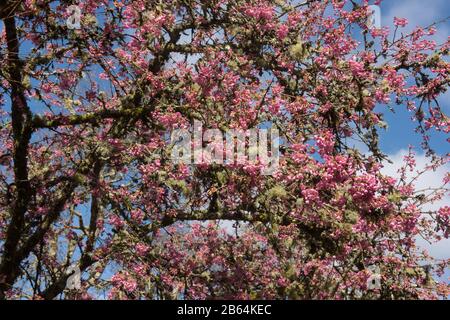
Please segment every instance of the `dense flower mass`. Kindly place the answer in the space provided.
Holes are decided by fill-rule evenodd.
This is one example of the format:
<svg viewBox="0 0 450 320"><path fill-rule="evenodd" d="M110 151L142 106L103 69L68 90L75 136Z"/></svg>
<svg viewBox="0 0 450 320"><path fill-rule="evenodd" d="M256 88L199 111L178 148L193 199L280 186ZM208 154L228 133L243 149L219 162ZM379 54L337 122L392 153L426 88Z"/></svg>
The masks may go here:
<svg viewBox="0 0 450 320"><path fill-rule="evenodd" d="M447 195L450 176L442 177L442 187L431 190L417 190L413 176L445 166L449 157L434 152L431 141L434 133L449 136L450 121L437 99L448 90L450 66L448 60L450 42L434 42L435 26L413 29L412 33L392 32L386 27L368 27L368 1L218 0L203 1L183 0L85 0L78 5L81 11L79 28L68 27L70 1L38 0L8 0L0 3L0 235L0 299L86 299L95 298L128 299L436 299L450 295L449 283L438 280L450 262L432 257L418 244L424 239L432 243L450 237L450 210L448 206L431 210L427 205ZM282 143L278 169L271 175L260 175L260 164L189 164L173 161L171 132L176 129L191 130L195 120L201 123L203 129L240 130L271 126L278 129ZM380 132L387 128L386 113L404 110L423 139L422 147L431 161L424 171L417 170L412 147L396 177L384 174L383 165L390 160L380 148ZM77 266L82 274L80 288L66 288L69 266ZM396 29L404 28L409 21L398 16L393 22ZM380 286L371 285L374 269Z"/></svg>

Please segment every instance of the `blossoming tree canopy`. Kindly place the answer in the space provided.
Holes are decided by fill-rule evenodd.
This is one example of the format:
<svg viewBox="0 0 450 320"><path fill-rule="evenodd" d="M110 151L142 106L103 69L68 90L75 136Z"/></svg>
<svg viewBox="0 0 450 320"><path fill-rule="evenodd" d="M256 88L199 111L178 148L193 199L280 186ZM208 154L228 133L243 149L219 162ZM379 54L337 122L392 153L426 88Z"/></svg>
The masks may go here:
<svg viewBox="0 0 450 320"><path fill-rule="evenodd" d="M442 177L442 188L419 193L407 172L416 170L412 150L397 177L383 175L382 166L390 160L379 146L379 133L387 127L385 115L397 110L409 109L407 121L413 122L423 139L422 147L431 160L425 172L446 164L447 157L432 150L433 134L448 135L450 122L438 103L449 84L448 42L434 42L435 26L404 32L405 19L395 18L395 29L368 27L368 1L212 0L91 0L81 1L79 28L69 28L72 1L34 0L7 0L0 3L0 105L0 299L98 298L103 291L109 298L132 299L280 298L285 299L428 299L448 296L449 284L438 280L450 262L433 258L417 244L424 239L432 243L450 236L450 207L429 211L427 205L448 193L449 175ZM272 175L261 175L258 164L184 164L171 161L170 131L181 128L189 129L194 121L200 121L204 129L245 130L267 124L279 130L282 145L278 170ZM81 271L81 285L72 289L66 287L73 266ZM378 270L379 286L369 285L374 266Z"/></svg>

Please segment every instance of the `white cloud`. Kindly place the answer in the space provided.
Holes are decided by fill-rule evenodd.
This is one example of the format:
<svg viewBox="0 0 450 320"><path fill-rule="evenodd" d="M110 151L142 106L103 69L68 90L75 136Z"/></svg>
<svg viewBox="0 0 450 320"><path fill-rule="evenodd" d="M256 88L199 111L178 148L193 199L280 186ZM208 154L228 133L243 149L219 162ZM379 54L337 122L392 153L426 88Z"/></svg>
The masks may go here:
<svg viewBox="0 0 450 320"><path fill-rule="evenodd" d="M450 170L450 165L446 164L435 171L429 171L422 175L417 180L415 184L415 190L421 190L431 188L438 188L442 186L444 177ZM450 258L450 239L443 240L437 243L431 245L423 239L419 238L418 243L422 248L427 249L430 255L437 259L446 259ZM399 177L398 169L403 166L403 157L409 153L405 150L401 150L395 154L389 156L393 164L386 163L382 171L385 174L397 178ZM422 154L420 154L415 157L417 166L416 171L408 173L407 178L411 180L417 171L421 171L430 163L429 159ZM433 211L438 209L443 206L450 206L450 195L448 192L442 199L424 207L425 210Z"/></svg>
<svg viewBox="0 0 450 320"><path fill-rule="evenodd" d="M443 165L434 171L428 171L420 176L415 183L416 190L421 190L431 188L440 188L443 184L443 180L447 172L450 172L450 164ZM393 162L392 164L386 163L384 164L383 173L397 178L399 177L398 170L404 165L403 159L408 154L408 150L401 150L395 154L389 156L389 159ZM423 154L417 154L415 157L417 167L413 172L407 171L407 179L412 179L418 171L422 171L430 163L430 159ZM450 196L447 194L443 199L427 206L426 210L435 210L445 205L450 205Z"/></svg>

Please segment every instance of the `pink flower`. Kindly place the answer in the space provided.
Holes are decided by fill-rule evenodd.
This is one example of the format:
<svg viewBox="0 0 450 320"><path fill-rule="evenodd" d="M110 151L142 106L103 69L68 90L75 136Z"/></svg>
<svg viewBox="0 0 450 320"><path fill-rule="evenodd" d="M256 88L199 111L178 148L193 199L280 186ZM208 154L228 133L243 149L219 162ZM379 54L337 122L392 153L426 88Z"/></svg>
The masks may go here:
<svg viewBox="0 0 450 320"><path fill-rule="evenodd" d="M148 245L142 243L138 243L136 246L136 252L139 256L143 256L147 254L149 250L150 249Z"/></svg>
<svg viewBox="0 0 450 320"><path fill-rule="evenodd" d="M137 282L127 273L129 272L123 272L125 273L120 273L116 274L111 278L111 282L112 282L114 286L120 288L129 293L130 293L136 290L137 286Z"/></svg>
<svg viewBox="0 0 450 320"><path fill-rule="evenodd" d="M287 25L282 25L278 28L277 33L277 35L280 40L284 39L288 34L289 33L289 29Z"/></svg>
<svg viewBox="0 0 450 320"><path fill-rule="evenodd" d="M405 18L400 18L394 17L394 25L397 26L404 27L408 24L408 20Z"/></svg>
<svg viewBox="0 0 450 320"><path fill-rule="evenodd" d="M120 228L124 225L124 221L119 217L116 215L112 215L109 219L109 223L110 223L116 228Z"/></svg>
<svg viewBox="0 0 450 320"><path fill-rule="evenodd" d="M125 281L123 283L124 290L130 293L136 290L137 286L137 282L132 279Z"/></svg>
<svg viewBox="0 0 450 320"><path fill-rule="evenodd" d="M302 194L304 198L306 204L309 204L315 202L319 199L319 194L317 190L311 189L306 189L302 191Z"/></svg>
<svg viewBox="0 0 450 320"><path fill-rule="evenodd" d="M142 220L144 216L144 215L143 211L138 209L139 210L132 210L130 216L131 214L131 218L137 222L142 222Z"/></svg>
<svg viewBox="0 0 450 320"><path fill-rule="evenodd" d="M349 61L349 66L352 71L353 75L361 77L363 77L365 73L364 63L363 63L353 59Z"/></svg>
<svg viewBox="0 0 450 320"><path fill-rule="evenodd" d="M270 20L273 18L274 14L274 9L271 7L250 7L245 10L245 14L258 20L261 19Z"/></svg>
<svg viewBox="0 0 450 320"><path fill-rule="evenodd" d="M317 147L318 145L320 155L322 156L329 155L333 152L333 150L335 142L333 133L329 131L324 131L319 134L315 136Z"/></svg>

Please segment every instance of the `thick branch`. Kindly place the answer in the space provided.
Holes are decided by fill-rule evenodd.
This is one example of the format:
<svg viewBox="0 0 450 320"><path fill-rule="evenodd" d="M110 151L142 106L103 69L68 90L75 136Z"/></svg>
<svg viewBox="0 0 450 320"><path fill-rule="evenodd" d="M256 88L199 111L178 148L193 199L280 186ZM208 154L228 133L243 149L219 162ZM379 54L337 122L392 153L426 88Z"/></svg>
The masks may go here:
<svg viewBox="0 0 450 320"><path fill-rule="evenodd" d="M12 124L14 144L13 150L14 170L14 180L16 188L13 204L10 209L10 213L11 219L8 226L0 270L0 299L5 299L5 293L10 287L15 280L19 272L19 268L20 260L17 254L17 247L22 234L25 221L25 214L27 210L31 195L30 184L28 178L28 147L32 132L31 127L31 112L27 104L22 85L22 70L21 63L19 59L19 44L14 16L8 16L3 19L5 27L8 52L8 61L9 81L11 88L11 102Z"/></svg>

